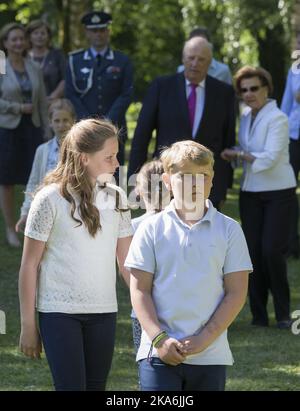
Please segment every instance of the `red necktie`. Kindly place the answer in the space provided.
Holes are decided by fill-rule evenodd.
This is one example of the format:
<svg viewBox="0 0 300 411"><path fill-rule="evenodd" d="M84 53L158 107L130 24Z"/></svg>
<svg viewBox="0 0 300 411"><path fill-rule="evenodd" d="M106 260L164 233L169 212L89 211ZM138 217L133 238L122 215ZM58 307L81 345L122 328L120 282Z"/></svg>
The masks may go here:
<svg viewBox="0 0 300 411"><path fill-rule="evenodd" d="M197 97L196 92L197 85L195 84L190 83L191 91L188 97L188 101L189 115L191 127L193 129L194 120L195 116L196 102Z"/></svg>

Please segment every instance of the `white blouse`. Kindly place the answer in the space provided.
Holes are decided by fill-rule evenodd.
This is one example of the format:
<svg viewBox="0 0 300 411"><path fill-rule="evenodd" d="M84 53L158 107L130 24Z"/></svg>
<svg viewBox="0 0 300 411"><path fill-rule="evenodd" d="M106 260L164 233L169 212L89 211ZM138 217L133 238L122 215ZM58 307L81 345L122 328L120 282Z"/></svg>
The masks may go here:
<svg viewBox="0 0 300 411"><path fill-rule="evenodd" d="M36 240L46 242L46 248L40 264L37 298L37 310L43 312L82 313L104 313L117 311L116 286L116 248L118 239L132 235L130 211L119 211L115 209L115 194L118 190L124 200L125 193L118 187L111 185L104 189L95 189L95 204L100 213L101 230L92 238L84 224L80 226L71 217L71 205L60 193L58 185L52 184L40 190L35 197L30 208L25 231L26 236ZM79 218L77 210L74 218Z"/></svg>

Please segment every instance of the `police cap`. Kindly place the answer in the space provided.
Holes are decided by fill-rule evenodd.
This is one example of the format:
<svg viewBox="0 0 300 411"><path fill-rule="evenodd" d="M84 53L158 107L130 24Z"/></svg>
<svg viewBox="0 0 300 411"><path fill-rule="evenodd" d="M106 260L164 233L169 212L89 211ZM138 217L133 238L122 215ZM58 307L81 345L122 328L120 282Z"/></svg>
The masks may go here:
<svg viewBox="0 0 300 411"><path fill-rule="evenodd" d="M106 27L110 24L112 20L112 16L109 14L104 12L94 11L95 12L90 12L84 15L81 19L81 23L85 25L85 27L89 29L102 28Z"/></svg>

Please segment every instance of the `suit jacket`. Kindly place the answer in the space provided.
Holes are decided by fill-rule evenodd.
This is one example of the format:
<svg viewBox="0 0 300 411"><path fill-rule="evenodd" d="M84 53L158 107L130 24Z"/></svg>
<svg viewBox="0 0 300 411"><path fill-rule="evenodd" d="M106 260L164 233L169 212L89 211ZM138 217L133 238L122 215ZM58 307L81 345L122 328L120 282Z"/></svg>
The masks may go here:
<svg viewBox="0 0 300 411"><path fill-rule="evenodd" d="M19 125L22 116L21 107L23 100L19 83L12 67L8 59L6 61L6 75L1 76L0 85L0 126L9 129L14 129ZM47 105L46 95L42 72L38 66L28 58L25 58L25 68L31 81L32 89L32 102L33 106L32 119L34 126L38 127L42 126L45 132L49 135Z"/></svg>
<svg viewBox="0 0 300 411"><path fill-rule="evenodd" d="M158 155L161 148L168 146L178 141L188 139L192 140L192 130L189 119L185 79L183 72L174 75L161 77L154 80L150 86L144 101L139 117L132 144L128 174L130 176L139 170L147 158L148 147L153 131L156 130L156 143L154 156ZM194 140L211 149L215 155L215 174L211 199L216 203L226 198L226 191L232 181L232 169L229 163L220 158L220 154L226 147L232 147L235 143L235 100L233 87L207 75L205 87L205 102L202 117Z"/></svg>

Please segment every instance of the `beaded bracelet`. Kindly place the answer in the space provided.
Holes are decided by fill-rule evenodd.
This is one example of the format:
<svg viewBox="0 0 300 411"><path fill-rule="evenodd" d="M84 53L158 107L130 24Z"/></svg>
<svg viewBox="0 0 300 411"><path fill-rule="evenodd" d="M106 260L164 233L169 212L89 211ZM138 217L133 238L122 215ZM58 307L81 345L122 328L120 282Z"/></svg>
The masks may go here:
<svg viewBox="0 0 300 411"><path fill-rule="evenodd" d="M151 344L147 358L148 362L152 361L151 360L153 348L157 348L157 346L164 338L168 337L168 335L166 331L161 331L158 335L154 337Z"/></svg>
<svg viewBox="0 0 300 411"><path fill-rule="evenodd" d="M160 341L161 342L165 337L169 336L168 335L166 331L164 331L160 332L152 341L152 344L154 348L158 348L157 347Z"/></svg>

